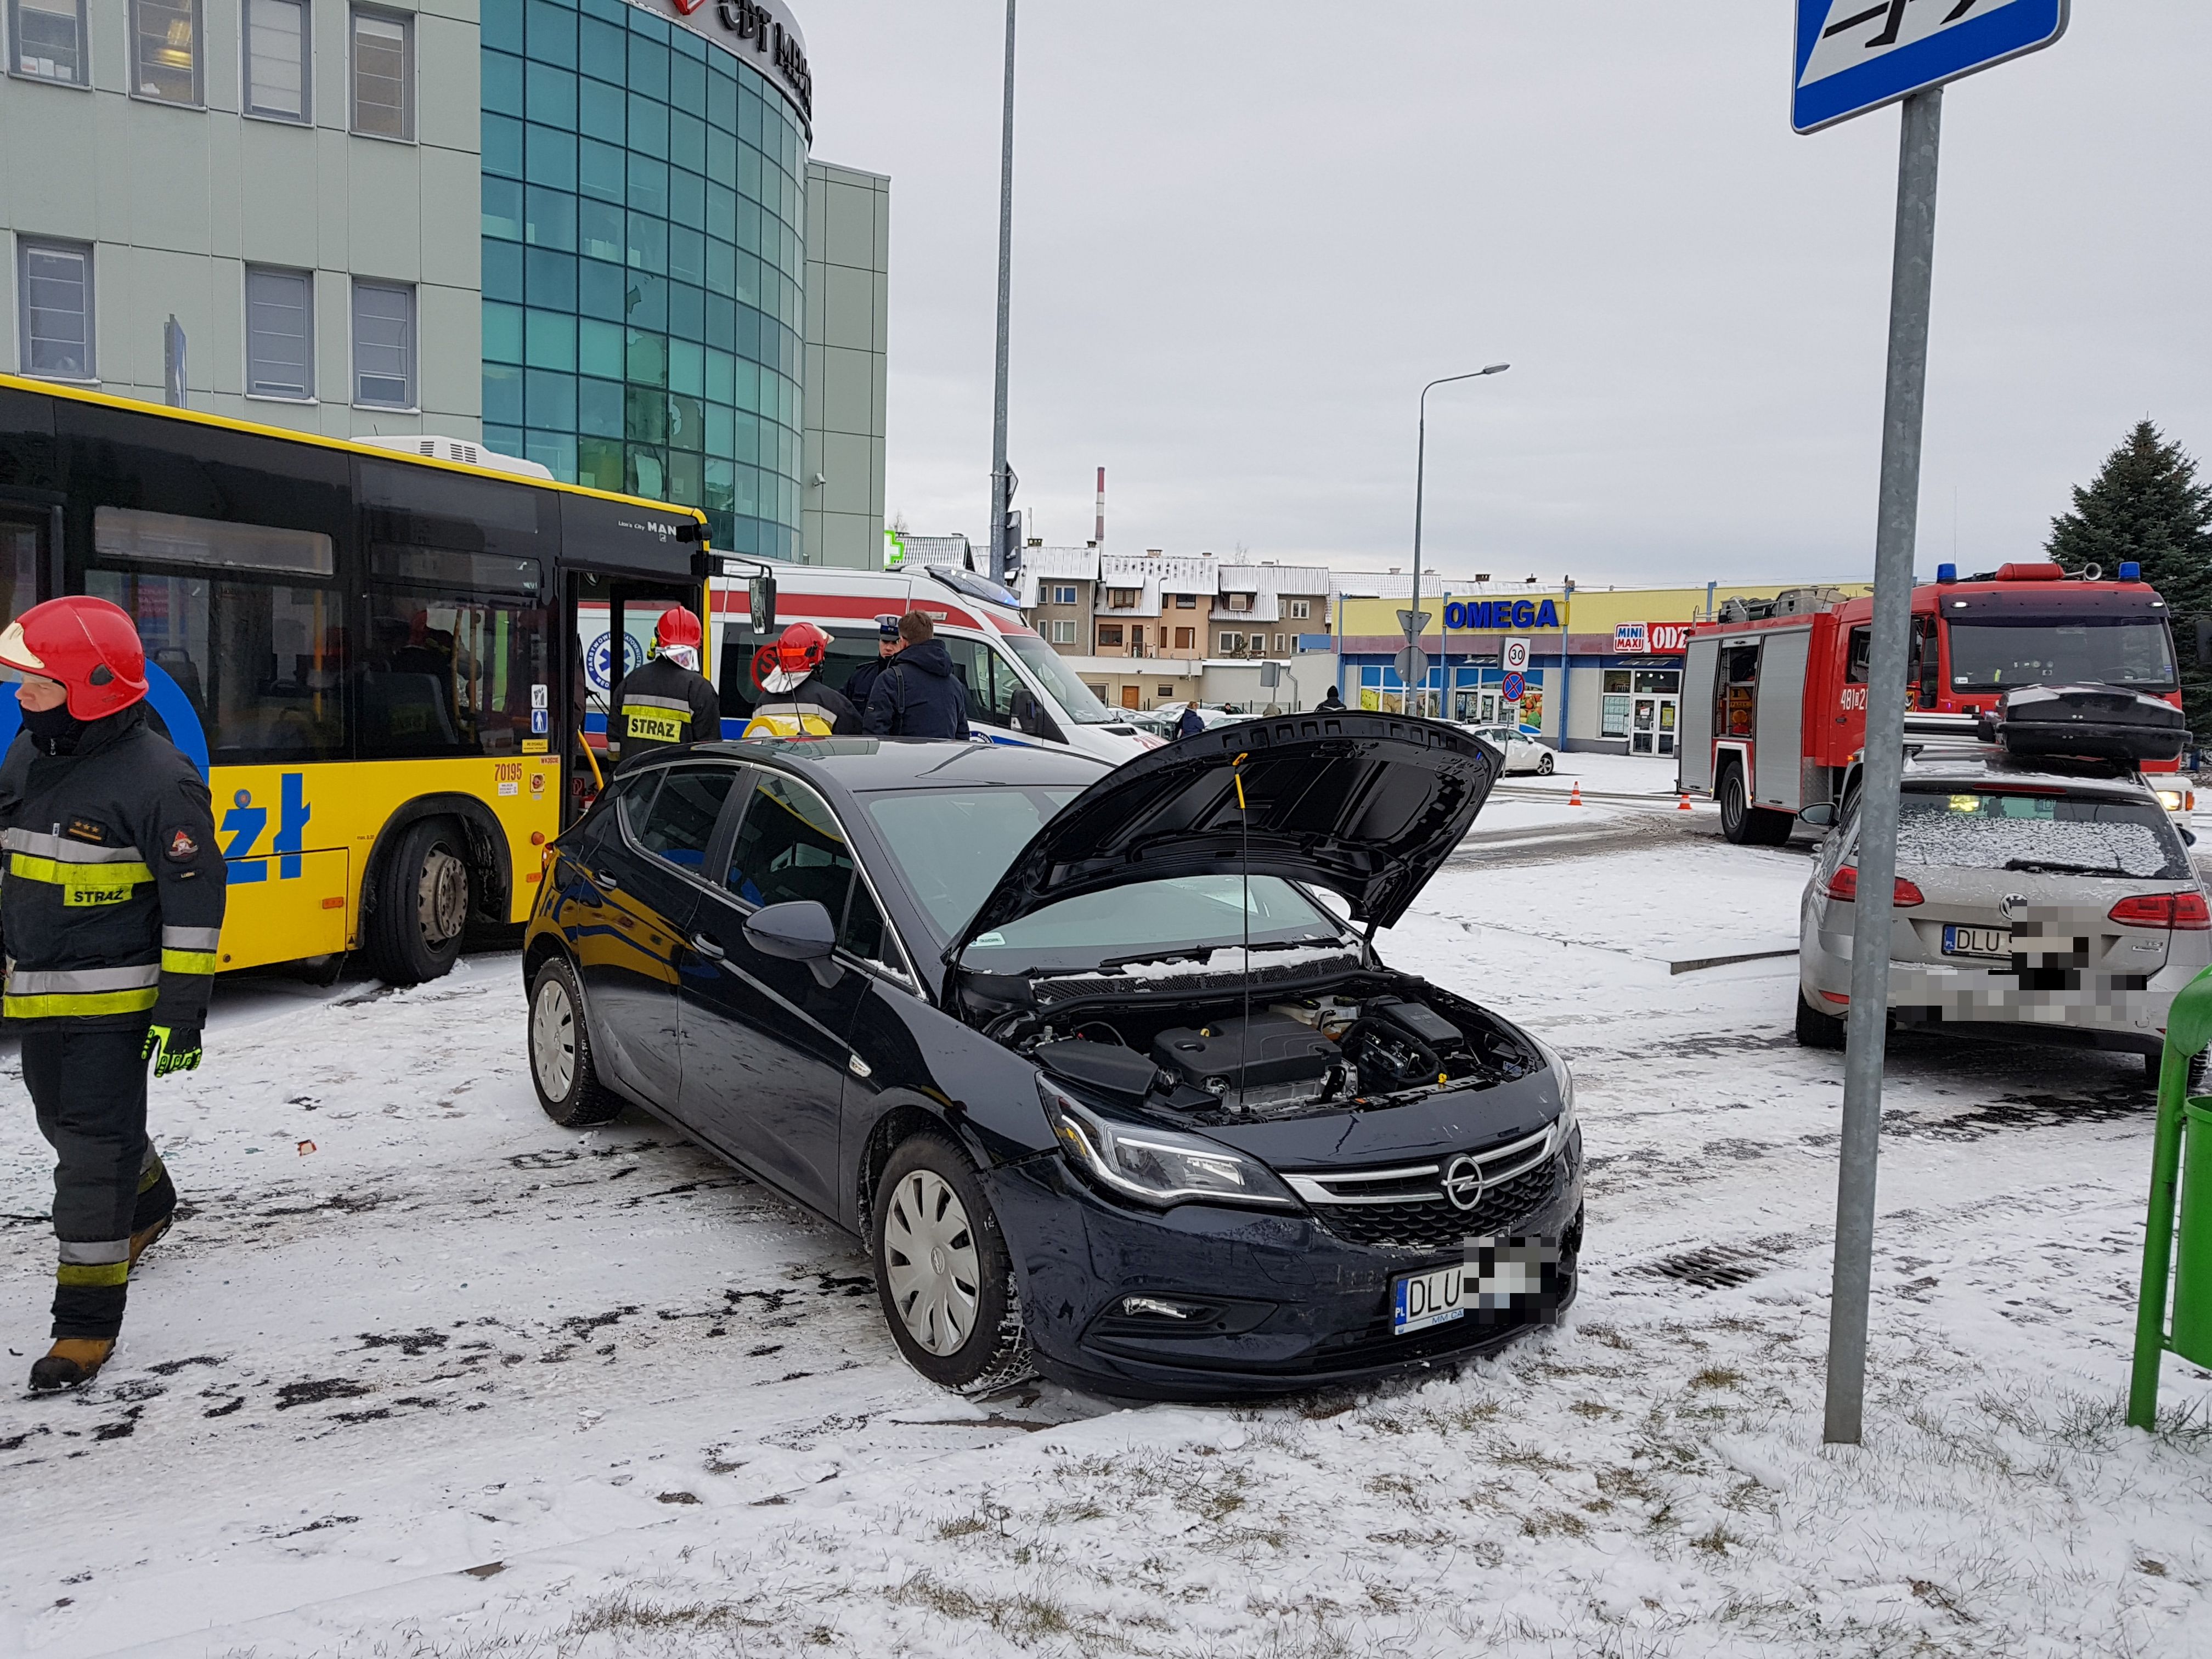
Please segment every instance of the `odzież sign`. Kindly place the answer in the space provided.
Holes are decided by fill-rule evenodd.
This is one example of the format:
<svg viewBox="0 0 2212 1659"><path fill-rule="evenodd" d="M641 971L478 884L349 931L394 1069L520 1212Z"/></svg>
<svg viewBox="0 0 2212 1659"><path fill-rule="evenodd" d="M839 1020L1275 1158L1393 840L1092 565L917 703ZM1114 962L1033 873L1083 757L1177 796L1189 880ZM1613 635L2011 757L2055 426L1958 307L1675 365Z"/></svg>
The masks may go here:
<svg viewBox="0 0 2212 1659"><path fill-rule="evenodd" d="M1616 623L1613 649L1616 654L1678 654L1686 651L1687 624L1634 622Z"/></svg>
<svg viewBox="0 0 2212 1659"><path fill-rule="evenodd" d="M757 54L769 58L799 109L811 120L811 73L796 21L774 0L629 0L632 4L712 40L725 34L740 45L749 44Z"/></svg>

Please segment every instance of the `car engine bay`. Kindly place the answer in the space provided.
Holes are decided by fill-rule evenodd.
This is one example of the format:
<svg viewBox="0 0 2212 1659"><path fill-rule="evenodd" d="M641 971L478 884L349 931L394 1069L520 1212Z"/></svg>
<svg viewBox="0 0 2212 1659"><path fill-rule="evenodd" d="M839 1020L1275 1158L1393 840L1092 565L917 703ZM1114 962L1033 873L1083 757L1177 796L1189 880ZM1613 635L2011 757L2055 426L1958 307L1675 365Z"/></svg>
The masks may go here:
<svg viewBox="0 0 2212 1659"><path fill-rule="evenodd" d="M1529 1075L1546 1063L1520 1034L1478 1007L1395 974L1370 972L1293 996L1275 984L1246 994L1233 979L1205 1000L1131 993L1121 997L1000 1012L984 1024L984 1033L1067 1083L1196 1127L1389 1107L1449 1089L1486 1087Z"/></svg>

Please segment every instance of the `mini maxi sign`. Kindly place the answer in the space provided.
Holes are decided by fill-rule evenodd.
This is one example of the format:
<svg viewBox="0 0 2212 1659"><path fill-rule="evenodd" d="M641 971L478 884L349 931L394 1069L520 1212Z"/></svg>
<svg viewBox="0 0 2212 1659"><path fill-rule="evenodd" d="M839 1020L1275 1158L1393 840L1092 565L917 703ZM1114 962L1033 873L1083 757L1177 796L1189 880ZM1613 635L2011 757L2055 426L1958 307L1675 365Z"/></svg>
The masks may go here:
<svg viewBox="0 0 2212 1659"><path fill-rule="evenodd" d="M1798 0L1792 125L1806 134L2056 42L2068 25L2069 0Z"/></svg>

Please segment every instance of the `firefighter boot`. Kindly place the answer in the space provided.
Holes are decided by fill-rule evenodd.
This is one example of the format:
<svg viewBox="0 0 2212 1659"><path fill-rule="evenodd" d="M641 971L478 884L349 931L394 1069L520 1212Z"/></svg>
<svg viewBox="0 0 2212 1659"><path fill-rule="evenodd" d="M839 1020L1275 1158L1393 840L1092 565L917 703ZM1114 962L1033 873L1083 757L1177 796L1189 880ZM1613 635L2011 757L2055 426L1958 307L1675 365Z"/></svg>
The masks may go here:
<svg viewBox="0 0 2212 1659"><path fill-rule="evenodd" d="M30 1376L30 1388L33 1393L55 1392L79 1388L93 1380L112 1353L116 1344L112 1339L57 1339L48 1354L34 1362Z"/></svg>
<svg viewBox="0 0 2212 1659"><path fill-rule="evenodd" d="M134 1267L144 1252L162 1237L174 1223L178 1196L165 1165L149 1142L146 1167L142 1173L134 1212L129 1251L129 1263Z"/></svg>

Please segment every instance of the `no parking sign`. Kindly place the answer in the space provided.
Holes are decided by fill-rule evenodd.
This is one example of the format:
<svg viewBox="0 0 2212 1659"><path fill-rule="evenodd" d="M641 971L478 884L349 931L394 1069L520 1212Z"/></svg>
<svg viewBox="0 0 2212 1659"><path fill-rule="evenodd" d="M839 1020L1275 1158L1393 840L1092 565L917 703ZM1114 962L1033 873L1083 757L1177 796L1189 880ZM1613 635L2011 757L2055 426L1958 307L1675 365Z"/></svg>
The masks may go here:
<svg viewBox="0 0 2212 1659"><path fill-rule="evenodd" d="M1501 690L1503 700L1510 703L1516 703L1522 701L1525 691L1525 680L1522 672L1510 671L1504 674Z"/></svg>

